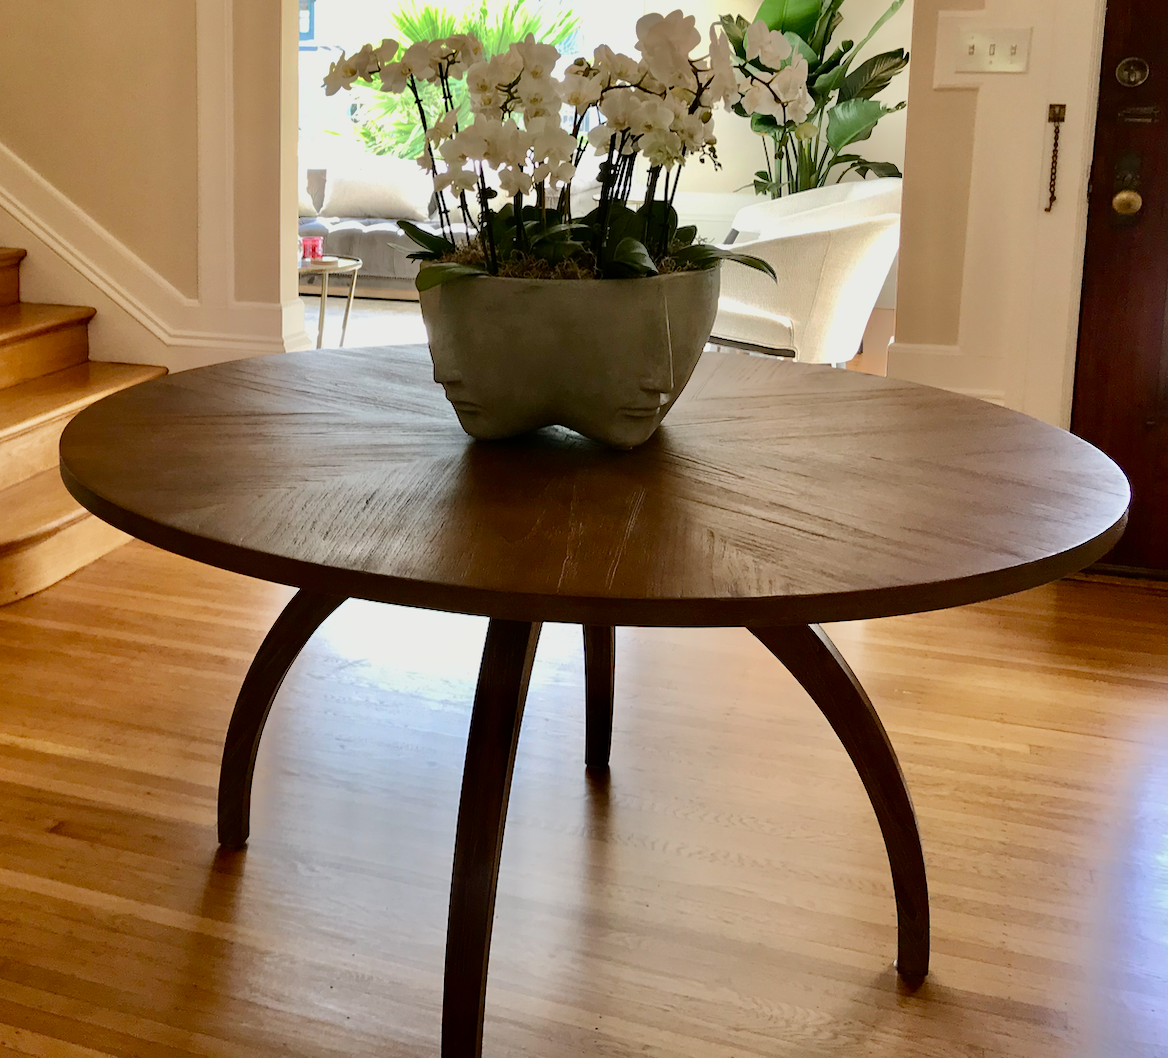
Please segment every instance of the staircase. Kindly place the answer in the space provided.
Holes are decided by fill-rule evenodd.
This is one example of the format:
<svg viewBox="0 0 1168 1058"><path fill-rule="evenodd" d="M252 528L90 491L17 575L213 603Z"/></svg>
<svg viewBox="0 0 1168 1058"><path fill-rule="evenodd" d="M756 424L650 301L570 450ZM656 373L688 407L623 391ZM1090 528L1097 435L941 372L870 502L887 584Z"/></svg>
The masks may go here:
<svg viewBox="0 0 1168 1058"><path fill-rule="evenodd" d="M71 417L87 405L107 395L165 373L165 368L88 361L88 321L96 314L93 308L22 303L19 297L19 269L25 250L0 248L0 606L44 589L124 543L130 538L92 516L71 498L61 481L57 467L59 437Z"/></svg>

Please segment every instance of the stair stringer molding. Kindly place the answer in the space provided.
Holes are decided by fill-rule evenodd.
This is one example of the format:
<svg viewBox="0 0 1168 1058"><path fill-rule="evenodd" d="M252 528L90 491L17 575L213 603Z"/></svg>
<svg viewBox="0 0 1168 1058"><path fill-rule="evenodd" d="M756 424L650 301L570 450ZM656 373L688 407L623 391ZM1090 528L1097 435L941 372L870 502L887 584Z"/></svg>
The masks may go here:
<svg viewBox="0 0 1168 1058"><path fill-rule="evenodd" d="M186 296L7 146L0 142L0 245L22 247L29 252L22 265L22 300L91 305L99 310L90 328L91 360L160 365L171 371L313 346L303 327L304 316L293 275L281 278L292 293L283 303L246 302L235 299L234 158L233 11L238 0L196 0L198 84L198 298ZM292 114L282 150L281 210L287 204L288 230L282 235L277 261L295 255L294 185L296 121Z"/></svg>

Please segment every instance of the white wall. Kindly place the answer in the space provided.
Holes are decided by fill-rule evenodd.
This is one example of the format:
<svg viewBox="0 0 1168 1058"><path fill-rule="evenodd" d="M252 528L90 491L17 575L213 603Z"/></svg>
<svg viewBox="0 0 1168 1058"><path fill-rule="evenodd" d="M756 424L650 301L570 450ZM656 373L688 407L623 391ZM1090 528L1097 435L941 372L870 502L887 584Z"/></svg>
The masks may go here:
<svg viewBox="0 0 1168 1058"><path fill-rule="evenodd" d="M1105 0L986 0L984 12L965 11L941 16L933 81L921 91L948 92L954 85L977 90L957 334L936 344L910 320L897 329L915 335L913 344L895 343L889 353L889 374L982 396L1061 426L1069 424L1086 224L1086 185L1091 158ZM952 72L957 26L972 23L987 27L1033 26L1033 48L1029 72L1017 75L969 75ZM1068 111L1060 148L1059 200L1051 214L1046 212L1052 138L1046 111L1049 103L1066 103ZM928 282L927 259L905 249L899 281L907 302L913 289ZM969 137L970 128L929 128L919 158L945 153L955 137ZM914 170L906 184L906 227L914 210L913 181L927 176Z"/></svg>

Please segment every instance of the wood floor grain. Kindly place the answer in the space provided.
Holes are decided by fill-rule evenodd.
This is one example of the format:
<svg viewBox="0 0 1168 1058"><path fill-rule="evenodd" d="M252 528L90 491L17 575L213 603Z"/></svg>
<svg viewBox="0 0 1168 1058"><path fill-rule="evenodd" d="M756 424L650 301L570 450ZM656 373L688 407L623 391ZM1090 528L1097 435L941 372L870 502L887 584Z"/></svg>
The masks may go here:
<svg viewBox="0 0 1168 1058"><path fill-rule="evenodd" d="M941 613L830 627L830 633L870 693L900 755L920 821L932 893L934 970L919 992L905 992L894 975L895 916L885 851L864 790L828 724L760 643L743 630L618 630L615 728L608 782L586 777L582 647L579 627L544 626L524 722L503 854L483 1050L493 1058L657 1056L695 1058L1149 1058L1168 1053L1168 592L1150 585L1070 580L1008 599ZM293 668L269 721L257 768L250 847L244 854L217 853L215 787L223 735L243 672L291 590L212 570L134 543L35 597L0 609L0 1054L61 1058L364 1058L437 1054L448 890L460 777L485 620L349 602L328 620Z"/></svg>

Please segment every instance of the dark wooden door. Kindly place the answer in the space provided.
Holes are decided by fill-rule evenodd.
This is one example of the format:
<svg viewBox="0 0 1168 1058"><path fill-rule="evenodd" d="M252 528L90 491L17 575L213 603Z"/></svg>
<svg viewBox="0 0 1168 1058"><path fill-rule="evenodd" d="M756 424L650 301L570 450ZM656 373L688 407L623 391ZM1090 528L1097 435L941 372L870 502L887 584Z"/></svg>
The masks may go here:
<svg viewBox="0 0 1168 1058"><path fill-rule="evenodd" d="M1128 532L1104 562L1113 566L1168 573L1168 227L1168 2L1164 0L1110 0L1108 5L1094 158L1092 166L1088 232L1072 423L1072 430L1104 450L1122 466L1133 485L1133 502Z"/></svg>

